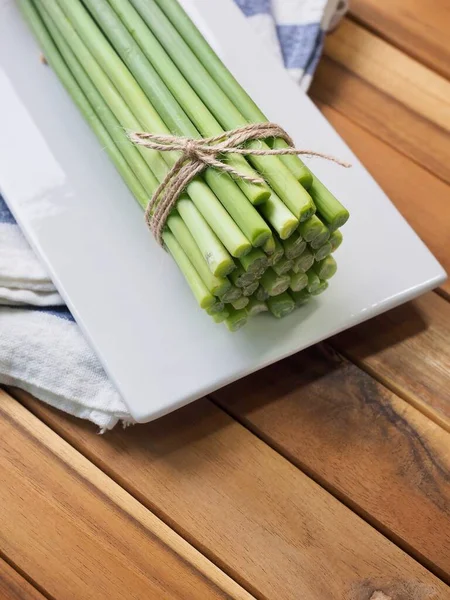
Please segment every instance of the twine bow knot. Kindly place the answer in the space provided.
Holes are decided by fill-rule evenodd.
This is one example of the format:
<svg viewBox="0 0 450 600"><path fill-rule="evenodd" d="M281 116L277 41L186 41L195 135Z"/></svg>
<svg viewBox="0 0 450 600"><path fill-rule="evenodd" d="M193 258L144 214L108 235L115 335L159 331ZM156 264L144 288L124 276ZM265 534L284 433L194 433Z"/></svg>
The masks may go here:
<svg viewBox="0 0 450 600"><path fill-rule="evenodd" d="M150 200L145 213L146 221L158 242L162 245L162 234L167 219L182 192L196 176L209 167L225 172L234 177L255 184L262 184L266 181L261 177L241 172L223 160L225 154L238 154L246 156L258 156L303 155L316 156L348 168L349 164L329 155L314 151L295 148L293 140L284 129L274 123L266 122L246 125L213 137L197 139L141 132L131 132L128 137L134 144L162 152L177 151L182 153L158 187ZM249 142L269 138L282 138L289 147L273 149L263 145L247 144Z"/></svg>

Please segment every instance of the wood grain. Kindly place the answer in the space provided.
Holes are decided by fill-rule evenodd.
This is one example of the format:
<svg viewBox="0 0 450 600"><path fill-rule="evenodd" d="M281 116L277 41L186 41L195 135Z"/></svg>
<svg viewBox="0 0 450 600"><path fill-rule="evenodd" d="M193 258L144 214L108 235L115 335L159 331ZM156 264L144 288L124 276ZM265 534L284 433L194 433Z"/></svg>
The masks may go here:
<svg viewBox="0 0 450 600"><path fill-rule="evenodd" d="M448 581L450 577L450 434L380 384L356 366L322 346L317 346L214 393L214 399L259 436L384 532Z"/></svg>
<svg viewBox="0 0 450 600"><path fill-rule="evenodd" d="M350 20L344 19L338 28L326 38L325 54L365 81L374 85L382 92L444 130L450 132L450 82L405 54Z"/></svg>
<svg viewBox="0 0 450 600"><path fill-rule="evenodd" d="M249 595L127 493L12 398L0 391L0 546L5 556L52 598L59 600L78 600L82 598L135 599L179 599L231 598L250 599Z"/></svg>
<svg viewBox="0 0 450 600"><path fill-rule="evenodd" d="M117 429L103 436L96 435L91 426L46 407L21 392L20 397L28 406L130 492L159 515L216 563L259 597L280 600L306 598L310 600L368 600L378 590L397 600L448 598L448 588L412 559L259 439L207 400L198 401L153 423L124 430Z"/></svg>
<svg viewBox="0 0 450 600"><path fill-rule="evenodd" d="M398 47L421 62L450 79L450 47L448 38L450 29L450 5L448 0L391 0L384 2L377 0L352 0L350 6L351 14L361 23L373 30L381 37L386 39L394 46Z"/></svg>
<svg viewBox="0 0 450 600"><path fill-rule="evenodd" d="M397 98L381 90L376 78L363 79L350 70L351 63L338 64L332 55L327 53L322 59L316 72L311 89L312 97L331 106L363 128L380 138L446 182L450 184L450 145L448 132L427 119L422 112L416 112L406 106Z"/></svg>
<svg viewBox="0 0 450 600"><path fill-rule="evenodd" d="M44 596L39 592L27 581L9 565L4 560L0 559L0 596L1 600L46 600Z"/></svg>
<svg viewBox="0 0 450 600"><path fill-rule="evenodd" d="M343 333L331 340L332 345L425 414L450 432L450 303L434 293L430 293L408 304L383 314Z"/></svg>
<svg viewBox="0 0 450 600"><path fill-rule="evenodd" d="M372 133L364 129L334 109L321 102L317 103L322 112L359 158L397 207L402 214L442 264L448 273L450 273L450 186L394 148L381 140ZM441 287L450 295L450 283L448 279Z"/></svg>

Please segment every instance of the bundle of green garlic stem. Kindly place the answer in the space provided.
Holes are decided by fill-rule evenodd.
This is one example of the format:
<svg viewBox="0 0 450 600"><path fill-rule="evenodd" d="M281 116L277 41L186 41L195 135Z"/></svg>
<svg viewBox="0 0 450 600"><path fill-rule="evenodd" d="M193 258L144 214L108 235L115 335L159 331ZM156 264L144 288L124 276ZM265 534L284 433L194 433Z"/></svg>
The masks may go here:
<svg viewBox="0 0 450 600"><path fill-rule="evenodd" d="M20 7L52 68L89 124L132 193L144 209L156 189L179 157L177 151L161 152L132 144L126 133L139 131L195 138L214 136L248 124L268 121L265 116L216 55L176 0L19 0ZM297 156L252 155L228 154L222 159L242 174L263 178L265 183L252 183L209 167L187 185L168 218L162 237L165 246L176 262L200 307L217 323L224 322L232 332L245 325L249 317L265 311L281 318L325 290L337 267L332 254L342 242L341 229L350 214ZM287 148L286 141L276 140L247 142L248 148Z"/></svg>

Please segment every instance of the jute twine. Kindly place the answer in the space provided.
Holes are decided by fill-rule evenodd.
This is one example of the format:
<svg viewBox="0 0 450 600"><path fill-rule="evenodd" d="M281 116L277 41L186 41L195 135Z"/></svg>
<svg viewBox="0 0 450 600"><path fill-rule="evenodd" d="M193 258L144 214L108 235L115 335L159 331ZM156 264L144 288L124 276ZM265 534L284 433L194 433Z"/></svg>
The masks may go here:
<svg viewBox="0 0 450 600"><path fill-rule="evenodd" d="M219 155L234 154L259 156L302 155L316 156L348 168L350 164L324 153L295 148L294 142L285 130L275 123L266 122L246 125L213 137L197 139L141 132L134 132L128 135L134 144L162 152L179 151L181 155L153 194L145 213L146 222L158 242L162 245L162 235L165 224L181 193L195 177L208 167L227 173L236 178L256 184L264 184L264 178L243 173L219 159ZM253 140L260 140L267 138L282 138L289 147L277 149L248 147L246 143Z"/></svg>

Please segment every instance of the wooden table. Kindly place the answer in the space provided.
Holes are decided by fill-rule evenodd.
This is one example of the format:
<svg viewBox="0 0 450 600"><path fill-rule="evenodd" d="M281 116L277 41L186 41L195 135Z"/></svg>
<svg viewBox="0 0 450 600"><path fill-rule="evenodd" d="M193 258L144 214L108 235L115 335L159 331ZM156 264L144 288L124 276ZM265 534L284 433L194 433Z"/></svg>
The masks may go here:
<svg viewBox="0 0 450 600"><path fill-rule="evenodd" d="M450 599L450 522L450 283L438 290L237 383L156 422L98 436L93 426L53 411L17 389L1 393L0 449L0 599L69 600L256 598L303 600L413 600ZM414 228L450 272L450 8L447 0L353 0L352 12L329 40L311 92L316 103L370 170Z"/></svg>

